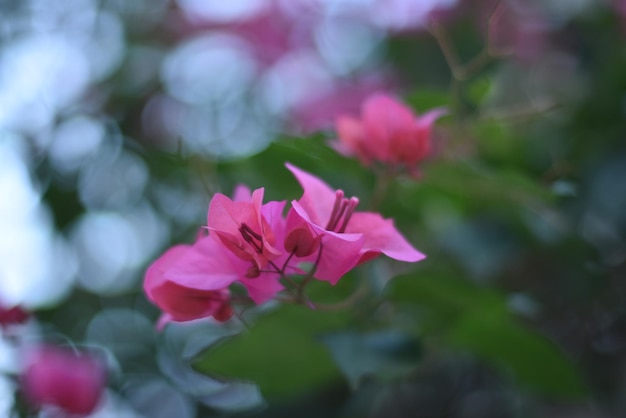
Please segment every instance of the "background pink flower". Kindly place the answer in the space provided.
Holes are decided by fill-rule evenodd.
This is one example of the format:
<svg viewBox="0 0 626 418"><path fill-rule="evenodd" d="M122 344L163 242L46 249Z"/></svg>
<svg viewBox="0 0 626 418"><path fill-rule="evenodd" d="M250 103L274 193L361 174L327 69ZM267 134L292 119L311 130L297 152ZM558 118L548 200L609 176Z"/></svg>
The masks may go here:
<svg viewBox="0 0 626 418"><path fill-rule="evenodd" d="M338 141L333 144L337 150L347 155L359 158L363 164L368 165L374 162L406 167L410 171L430 153L433 123L446 112L442 109L435 109L420 116L415 115L411 109L389 96L382 94L371 95L363 104L360 119L349 116L340 116L336 122Z"/></svg>
<svg viewBox="0 0 626 418"><path fill-rule="evenodd" d="M35 348L27 357L27 365L21 377L21 387L28 402L37 407L54 406L68 413L81 416L88 415L96 409L104 389L106 381L106 373L104 365L96 358L86 353L78 353L70 349L49 345L44 345Z"/></svg>

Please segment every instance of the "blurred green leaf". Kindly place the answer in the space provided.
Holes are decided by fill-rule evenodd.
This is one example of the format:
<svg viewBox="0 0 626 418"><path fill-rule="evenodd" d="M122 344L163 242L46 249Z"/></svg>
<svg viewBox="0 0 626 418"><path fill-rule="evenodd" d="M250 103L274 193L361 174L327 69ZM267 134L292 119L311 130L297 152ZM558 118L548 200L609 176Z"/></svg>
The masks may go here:
<svg viewBox="0 0 626 418"><path fill-rule="evenodd" d="M195 366L200 372L221 377L248 380L258 384L263 394L270 398L283 397L300 394L306 390L322 385L329 380L338 376L338 370L327 350L316 338L321 334L339 330L349 322L349 315L344 312L328 312L314 311L301 306L284 306L258 319L250 330L230 339L225 340L206 352Z"/></svg>
<svg viewBox="0 0 626 418"><path fill-rule="evenodd" d="M492 85L492 80L488 77L484 76L476 79L472 81L469 85L467 89L468 98L476 105L480 105L485 99L490 90Z"/></svg>
<svg viewBox="0 0 626 418"><path fill-rule="evenodd" d="M415 367L420 357L420 347L415 338L401 332L393 330L384 330L365 334L363 333L349 332L335 333L324 337L323 341L332 353L333 357L353 388L356 388L363 377L371 375L384 379L392 379L404 375Z"/></svg>
<svg viewBox="0 0 626 418"><path fill-rule="evenodd" d="M357 160L344 157L329 146L330 139L318 136L303 138L284 138L271 144L265 151L247 159L220 163L218 168L221 182L228 181L224 189L232 189L237 182L247 184L252 188L265 187L268 199L283 200L290 197L297 198L301 193L301 189L295 179L284 165L287 161L318 176L330 185L337 188L344 187L355 195L360 195L365 191L369 190L369 183L373 183L373 175L362 167ZM364 181L368 184L367 188L362 187Z"/></svg>
<svg viewBox="0 0 626 418"><path fill-rule="evenodd" d="M390 203L386 201L386 207L394 211L394 218L400 220L404 218L416 220L416 213L423 209L428 202L444 199L452 204L459 213L475 211L484 213L485 209L517 216L529 208L538 208L555 201L555 196L553 192L521 171L513 168L500 169L478 164L455 162L442 162L428 166L424 171L424 179L420 182L398 182L393 194L403 198Z"/></svg>
<svg viewBox="0 0 626 418"><path fill-rule="evenodd" d="M507 311L506 303L503 296L493 289L478 288L469 281L458 279L445 275L434 276L427 274L410 274L397 277L390 281L388 288L388 296L392 301L415 303L429 308L442 315L460 314L477 306L484 310L488 310L496 315L505 315Z"/></svg>
<svg viewBox="0 0 626 418"><path fill-rule="evenodd" d="M480 309L476 309L463 315L453 326L448 335L450 344L469 350L487 362L510 372L518 383L546 395L570 398L581 397L586 392L582 380L575 366L561 351L558 347L539 334L516 323L511 317L488 315Z"/></svg>
<svg viewBox="0 0 626 418"><path fill-rule="evenodd" d="M496 119L490 118L477 121L472 127L471 132L476 141L480 155L486 161L490 163L511 167L522 167L526 162L529 157L527 153L531 152L527 149L531 144L529 138L520 138L518 133L514 132L512 126L504 123Z"/></svg>
<svg viewBox="0 0 626 418"><path fill-rule="evenodd" d="M547 188L541 185L521 171L513 169L501 169L489 168L482 165L453 162L434 165L428 170L428 181L434 185L452 193L459 194L464 196L491 200L506 203L502 199L507 199L509 203L522 203L528 200L541 200L548 201L554 198L553 193Z"/></svg>
<svg viewBox="0 0 626 418"><path fill-rule="evenodd" d="M493 289L479 287L469 282L443 275L405 275L392 280L388 289L389 298L393 301L418 305L426 308L440 328L436 331L442 334L445 341L452 346L470 351L480 358L506 372L510 372L518 383L546 395L568 397L576 397L584 394L584 386L576 368L556 346L537 333L517 323L508 310L505 296Z"/></svg>
<svg viewBox="0 0 626 418"><path fill-rule="evenodd" d="M405 98L406 102L414 109L418 112L421 113L425 112L437 107L450 107L450 96L447 90L427 90L427 89L413 92Z"/></svg>

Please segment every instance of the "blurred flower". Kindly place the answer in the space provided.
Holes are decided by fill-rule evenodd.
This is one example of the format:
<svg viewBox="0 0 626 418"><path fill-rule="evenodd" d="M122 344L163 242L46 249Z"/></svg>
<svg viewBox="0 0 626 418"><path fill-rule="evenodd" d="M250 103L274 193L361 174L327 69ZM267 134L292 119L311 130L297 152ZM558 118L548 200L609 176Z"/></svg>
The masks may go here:
<svg viewBox="0 0 626 418"><path fill-rule="evenodd" d="M356 197L346 198L342 190L333 190L318 178L287 163L288 169L292 172L304 190L303 196L297 201L292 201L292 208L287 216L287 224L299 229L309 228L311 237L322 236L313 277L330 282L334 284L345 274L356 265L372 259L382 253L397 260L412 262L419 261L426 257L414 248L395 228L392 220L382 218L379 214L370 212L354 212L359 201Z"/></svg>
<svg viewBox="0 0 626 418"><path fill-rule="evenodd" d="M55 407L67 413L82 416L87 415L94 411L98 405L106 383L106 372L103 364L95 357L86 353L78 353L70 349L49 345L43 345L36 348L27 355L27 363L21 378L21 387L28 402L37 407Z"/></svg>
<svg viewBox="0 0 626 418"><path fill-rule="evenodd" d="M515 2L514 6L509 2L500 2L494 9L492 5L482 5L485 11L479 15L491 13L487 16L480 16L479 22L488 21L488 36L487 43L492 54L506 55L511 54L523 62L531 62L539 58L549 45L549 26L545 17L541 14L540 9L533 7L532 2Z"/></svg>
<svg viewBox="0 0 626 418"><path fill-rule="evenodd" d="M431 149L431 134L435 120L446 112L442 109L436 109L416 117L410 109L387 95L381 94L375 94L367 99L362 105L361 120L348 116L342 116L338 118L336 124L339 140L332 145L341 153L359 158L363 164L369 165L373 162L379 162L408 169L411 174L417 174L416 165L428 155Z"/></svg>
<svg viewBox="0 0 626 418"><path fill-rule="evenodd" d="M357 80L348 82L337 82L330 89L321 91L313 97L309 97L297 103L290 114L291 122L295 129L305 134L309 134L319 130L331 129L337 117L343 114L357 114L361 104L370 96L379 91L388 90L394 85L395 81L389 76L385 74L374 74L366 77L362 77Z"/></svg>
<svg viewBox="0 0 626 418"><path fill-rule="evenodd" d="M26 311L19 305L10 307L0 305L0 327L6 327L11 325L22 324L26 322L29 318L30 314Z"/></svg>
<svg viewBox="0 0 626 418"><path fill-rule="evenodd" d="M422 28L426 26L430 18L437 15L437 12L443 11L455 7L457 0L370 0L367 5L369 20L374 24L380 27L393 31L403 31L413 29Z"/></svg>

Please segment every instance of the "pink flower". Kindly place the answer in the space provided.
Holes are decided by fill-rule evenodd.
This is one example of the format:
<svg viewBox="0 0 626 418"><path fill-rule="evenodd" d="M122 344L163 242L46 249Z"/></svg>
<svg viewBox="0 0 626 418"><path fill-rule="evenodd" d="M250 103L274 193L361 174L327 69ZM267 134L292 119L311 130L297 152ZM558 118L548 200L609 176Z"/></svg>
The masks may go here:
<svg viewBox="0 0 626 418"><path fill-rule="evenodd" d="M250 197L244 200L245 192L237 191L236 200L232 200L228 197L219 193L215 194L211 200L209 207L207 224L211 235L215 236L234 254L241 259L247 261L253 261L259 270L265 268L269 261L278 257L281 253L275 246L275 235L270 225L262 213L262 204L264 189L260 188L254 191Z"/></svg>
<svg viewBox="0 0 626 418"><path fill-rule="evenodd" d="M103 393L106 381L106 373L103 364L94 357L85 353L79 354L71 350L49 345L45 345L35 348L27 357L27 365L21 377L21 387L28 402L37 407L52 406L60 409L67 413L83 416L89 414L95 410Z"/></svg>
<svg viewBox="0 0 626 418"><path fill-rule="evenodd" d="M221 243L210 236L199 237L194 245L179 245L171 248L167 251L148 268L144 281L144 289L149 299L167 315L159 321L161 326L170 321L182 322L211 317L222 322L228 320L233 314L228 287L237 281L246 288L251 299L258 305L270 299L283 288L278 279L278 273L274 274L267 271L260 272L256 265L238 258Z"/></svg>
<svg viewBox="0 0 626 418"><path fill-rule="evenodd" d="M290 116L292 128L297 133L311 134L316 131L332 129L336 119L339 115L357 113L362 102L375 92L391 88L395 83L391 76L383 73L379 73L357 78L355 80L335 82L330 90L321 90L313 96L308 96L295 104Z"/></svg>
<svg viewBox="0 0 626 418"><path fill-rule="evenodd" d="M13 306L9 308L4 306L0 305L0 327L7 327L13 325L23 324L29 319L30 315L29 313L19 306Z"/></svg>
<svg viewBox="0 0 626 418"><path fill-rule="evenodd" d="M171 248L167 251L148 268L144 282L144 288L149 299L154 303L174 321L187 321L212 316L218 319L228 320L232 314L227 287L238 278L237 273L229 263L225 263L217 257L213 256L212 247L220 247L206 236L199 239L194 246L180 245Z"/></svg>
<svg viewBox="0 0 626 418"><path fill-rule="evenodd" d="M386 95L376 94L367 99L362 106L361 120L347 116L342 116L337 119L336 124L339 140L334 146L337 150L346 155L355 156L361 160L363 164L369 165L374 161L397 166L403 166L414 172L415 166L429 154L431 149L431 133L435 120L446 112L441 109L435 109L421 116L415 116L409 108Z"/></svg>
<svg viewBox="0 0 626 418"><path fill-rule="evenodd" d="M201 234L193 245L178 245L168 250L148 268L144 281L144 289L149 299L165 313L159 323L159 327L170 321L187 321L209 317L222 321L229 319L233 313L228 287L237 281L247 289L249 297L257 304L264 303L284 288L279 281L281 273L300 271L288 263L290 259L280 244L276 244L278 235L282 242L285 227L282 212L286 202L272 202L262 205L263 189L256 190L252 193L245 186L238 186L232 199L217 193L210 202L208 216L208 236Z"/></svg>
<svg viewBox="0 0 626 418"><path fill-rule="evenodd" d="M406 240L395 228L392 220L382 218L380 214L368 212L354 212L359 200L354 197L346 198L342 190L333 190L318 178L287 163L287 168L293 173L304 190L303 196L297 201L292 201L292 208L287 217L287 230L301 238L300 246L317 248L314 254L310 255L309 259L315 259L316 263L315 278L335 283L345 274L356 265L377 257L381 253L398 260L412 262L419 261L426 257L414 248ZM315 242L318 238L320 243Z"/></svg>

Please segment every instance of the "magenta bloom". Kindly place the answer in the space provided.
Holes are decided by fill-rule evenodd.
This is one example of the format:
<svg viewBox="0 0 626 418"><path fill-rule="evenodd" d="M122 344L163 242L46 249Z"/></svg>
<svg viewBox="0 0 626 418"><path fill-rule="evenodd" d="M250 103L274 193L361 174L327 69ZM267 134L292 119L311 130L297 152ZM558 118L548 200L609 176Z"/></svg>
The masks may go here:
<svg viewBox="0 0 626 418"><path fill-rule="evenodd" d="M292 208L287 217L287 231L297 231L302 238L302 246L311 245L318 248L319 254L315 253L309 256L309 260L317 260L317 266L314 277L334 284L345 274L356 265L374 258L382 253L397 260L412 262L419 261L426 257L414 248L395 228L392 220L384 219L380 214L369 212L354 212L359 200L355 197L346 198L343 191L333 189L316 177L287 163L287 168L291 171L304 189L304 194L299 200L292 202ZM312 241L321 236L320 243L316 244Z"/></svg>
<svg viewBox="0 0 626 418"><path fill-rule="evenodd" d="M0 327L7 327L13 325L17 325L25 323L29 318L30 314L23 309L23 308L19 306L15 306L8 308L4 306L0 305Z"/></svg>
<svg viewBox="0 0 626 418"><path fill-rule="evenodd" d="M106 381L106 372L102 363L94 357L85 353L77 354L72 350L50 345L44 345L37 348L27 356L27 364L20 381L23 392L28 402L37 407L51 406L61 409L67 413L81 416L88 415L96 409L104 389Z"/></svg>
<svg viewBox="0 0 626 418"><path fill-rule="evenodd" d="M247 289L249 297L257 304L264 303L284 288L279 282L280 272L273 267L279 263L282 267L288 260L284 251L274 247L277 235L282 238L284 231L284 220L281 215L285 202L271 202L262 206L263 189L259 189L252 193L242 185L236 189L234 201L220 193L215 195L209 206L209 236L200 236L193 245L178 245L168 250L148 268L144 281L144 289L149 299L167 315L159 323L169 321L187 321L209 317L222 321L229 319L233 314L228 287L237 281ZM292 266L285 270L296 271Z"/></svg>
<svg viewBox="0 0 626 418"><path fill-rule="evenodd" d="M270 225L262 213L262 204L264 189L262 188L254 191L249 199L243 199L246 193L240 189L237 193L236 200L232 200L228 197L219 193L215 194L211 200L209 207L207 224L211 235L216 236L226 248L242 260L253 262L259 270L265 268L269 261L277 258L281 253L275 246L275 235Z"/></svg>
<svg viewBox="0 0 626 418"><path fill-rule="evenodd" d="M186 321L213 316L219 320L228 320L232 314L227 287L237 279L238 275L229 263L221 260L213 250L220 250L219 245L209 238L205 237L199 239L194 246L180 245L171 248L167 251L148 268L144 282L144 288L149 299L154 303L174 321Z"/></svg>
<svg viewBox="0 0 626 418"><path fill-rule="evenodd" d="M424 159L431 152L431 133L435 120L446 112L441 109L436 109L418 117L409 108L390 97L382 94L375 94L367 99L362 106L361 120L347 116L340 116L336 122L336 128L339 136L338 142L334 144L336 149L346 155L355 156L361 160L363 164L369 165L373 162L380 162L386 164L405 167L410 171L414 171L416 165Z"/></svg>
<svg viewBox="0 0 626 418"><path fill-rule="evenodd" d="M166 317L160 321L161 325L169 321L183 322L210 317L222 322L228 320L233 314L228 287L236 281L245 286L251 299L256 303L262 303L270 299L284 287L279 283L277 274L273 275L266 272L261 273L256 266L237 257L233 254L218 241L209 236L199 237L194 245L179 245L171 248L167 251L148 268L144 281L144 289L149 299L165 313Z"/></svg>

